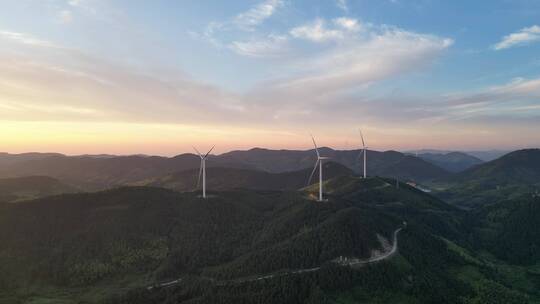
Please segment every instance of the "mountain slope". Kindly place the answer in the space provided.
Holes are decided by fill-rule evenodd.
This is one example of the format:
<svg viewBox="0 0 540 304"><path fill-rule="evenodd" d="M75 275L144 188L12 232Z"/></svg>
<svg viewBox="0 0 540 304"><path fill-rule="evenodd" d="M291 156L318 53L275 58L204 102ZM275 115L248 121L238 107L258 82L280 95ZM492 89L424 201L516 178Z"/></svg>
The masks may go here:
<svg viewBox="0 0 540 304"><path fill-rule="evenodd" d="M45 198L13 205L0 205L0 303L146 303L344 303L342 298L352 291L352 303L364 302L368 299L377 302L420 303L465 303L464 298L482 303L496 290L502 299L511 298L517 303L524 303L524 294L501 285L488 269L474 277L492 285L484 291L473 288L465 271L479 271L482 265L473 254L460 246L466 237L462 225L462 211L404 184L397 188L391 180L376 178L364 179L342 176L325 182L329 201L321 203L309 199L310 186L304 191L236 191L212 192L212 199L202 200L194 193L179 193L159 188L133 187L88 194L72 194ZM398 228L403 229L399 236L399 254L380 263L358 268L343 267L333 261L343 259L366 259L385 250Z"/></svg>
<svg viewBox="0 0 540 304"><path fill-rule="evenodd" d="M462 152L452 152L444 154L428 153L420 154L417 156L450 172L460 172L470 168L476 165L483 163L484 162L480 159Z"/></svg>
<svg viewBox="0 0 540 304"><path fill-rule="evenodd" d="M75 187L69 186L53 178L44 176L30 176L28 177L0 179L0 201L9 202L15 202L25 200L66 193L71 193L79 191Z"/></svg>
<svg viewBox="0 0 540 304"><path fill-rule="evenodd" d="M78 288L98 284L104 280L112 280L116 277L132 276L144 284L151 284L150 280L197 273L215 277L241 276L276 271L280 269L314 267L342 255L347 256L369 257L371 250L382 248L376 234L390 238L394 229L400 225L398 220L367 211L359 212L358 208L342 202L318 204L297 193L219 192L212 199L202 200L192 193L181 194L158 188L123 188L92 194L79 194L59 196L13 205L0 206L0 240L3 245L0 251L0 269L3 275L0 279L0 295L28 284L45 284L67 288Z"/></svg>
<svg viewBox="0 0 540 304"><path fill-rule="evenodd" d="M473 217L475 219L474 228L474 235L476 243L488 249L497 256L502 259L516 264L533 265L540 261L540 230L537 225L540 220L540 194L523 196L515 199L503 200L495 204L487 206L475 211Z"/></svg>
<svg viewBox="0 0 540 304"><path fill-rule="evenodd" d="M540 182L540 149L525 149L509 153L500 158L468 170L456 177L459 181L472 182L479 182L489 184L532 183Z"/></svg>
<svg viewBox="0 0 540 304"><path fill-rule="evenodd" d="M438 195L442 198L456 204L468 207L474 207L494 203L503 200L521 197L525 194L531 194L540 189L540 149L526 149L512 152L498 159L477 166L455 175L443 182Z"/></svg>
<svg viewBox="0 0 540 304"><path fill-rule="evenodd" d="M410 179L418 181L422 181L445 177L449 174L447 171L431 164L421 159L406 155L402 153L394 151L379 152L369 150L367 153L367 165L368 175L375 176L379 176L398 177L402 179ZM219 156L219 160L237 163L241 163L247 166L270 172L280 172L298 170L312 167L316 159L316 154L314 150L301 151L287 150L271 150L257 148L247 151L235 151L223 154ZM363 170L363 166L360 156L360 150L353 150L339 151L324 147L319 149L322 155L329 157L334 161L348 167L353 170L359 173Z"/></svg>
<svg viewBox="0 0 540 304"><path fill-rule="evenodd" d="M130 156L99 158L88 156L81 156L71 157L59 155L51 156L43 158L29 160L2 167L0 171L0 175L5 176L47 175L68 183L74 184L89 189L100 189L129 183L152 177L160 176L177 171L197 168L199 164L199 158L192 154L184 154L173 158L138 156Z"/></svg>
<svg viewBox="0 0 540 304"><path fill-rule="evenodd" d="M211 167L206 169L207 175L206 180L208 189L217 190L224 190L241 188L259 190L296 190L305 186L312 171L312 168L303 170L277 173L272 173L261 171L244 169ZM190 191L195 189L197 176L198 178L199 169L194 169L175 173L164 177L157 178L147 182L143 182L144 185L167 188L179 191ZM333 162L325 162L323 165L324 179L329 179L339 176L348 176L353 174L352 170L340 164ZM318 175L313 176L312 183L318 181Z"/></svg>

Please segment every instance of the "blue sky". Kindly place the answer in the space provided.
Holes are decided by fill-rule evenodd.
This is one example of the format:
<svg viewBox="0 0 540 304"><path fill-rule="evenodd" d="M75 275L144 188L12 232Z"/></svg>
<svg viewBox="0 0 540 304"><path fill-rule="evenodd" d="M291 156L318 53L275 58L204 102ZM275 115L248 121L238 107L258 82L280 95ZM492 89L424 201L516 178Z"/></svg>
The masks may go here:
<svg viewBox="0 0 540 304"><path fill-rule="evenodd" d="M337 148L349 148L359 127L365 129L376 149L436 148L455 149L515 148L538 146L540 136L536 130L540 124L540 0L469 1L399 0L310 0L197 1L57 0L31 1L4 1L0 15L0 124L6 132L19 129L33 134L37 122L48 126L37 143L9 140L4 150L58 150L74 153L91 148L98 152L173 154L190 146L187 135L176 144L166 143L171 133L201 132L196 141L201 144L216 140L222 143L221 151L254 146L301 148L310 146L305 134L315 133L326 143ZM161 129L164 136L148 135L148 144L139 148L132 140L144 127ZM111 135L108 144L96 143L99 133L86 137L98 125L107 125ZM59 131L67 128L71 130L62 143ZM8 138L21 137L13 132Z"/></svg>

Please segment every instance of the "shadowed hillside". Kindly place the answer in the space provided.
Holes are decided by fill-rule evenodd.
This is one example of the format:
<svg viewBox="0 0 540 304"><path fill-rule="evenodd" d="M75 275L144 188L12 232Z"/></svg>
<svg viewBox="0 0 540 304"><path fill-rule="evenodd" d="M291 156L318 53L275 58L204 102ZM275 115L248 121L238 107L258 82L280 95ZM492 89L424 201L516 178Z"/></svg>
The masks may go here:
<svg viewBox="0 0 540 304"><path fill-rule="evenodd" d="M370 150L367 152L368 174L372 176L384 176L391 177L395 176L404 179L408 179L422 181L445 177L450 173L421 159L398 152L394 151L379 152ZM316 154L314 150L301 151L287 150L271 150L257 148L246 151L235 151L223 154L219 156L220 160L235 163L241 163L247 166L270 172L280 172L304 169L312 167L316 159ZM332 161L337 162L359 173L363 171L363 166L360 156L360 150L353 150L341 151L323 147L319 149L321 154L325 156L330 157Z"/></svg>
<svg viewBox="0 0 540 304"><path fill-rule="evenodd" d="M241 188L259 190L296 190L305 187L312 170L311 168L302 170L277 173L244 169L211 167L207 169L207 175L206 180L208 189L219 190L236 189ZM179 191L190 191L196 188L199 171L198 169L179 172L147 182L142 183L151 186L162 187ZM325 162L323 165L324 178L329 179L339 176L348 176L353 174L352 170L340 164L333 162ZM312 183L318 182L318 174L312 178Z"/></svg>
<svg viewBox="0 0 540 304"><path fill-rule="evenodd" d="M66 193L70 193L79 191L76 188L62 183L56 179L44 176L29 176L31 177L11 178L0 179L0 201L9 202L15 202L25 200L33 199L41 197Z"/></svg>

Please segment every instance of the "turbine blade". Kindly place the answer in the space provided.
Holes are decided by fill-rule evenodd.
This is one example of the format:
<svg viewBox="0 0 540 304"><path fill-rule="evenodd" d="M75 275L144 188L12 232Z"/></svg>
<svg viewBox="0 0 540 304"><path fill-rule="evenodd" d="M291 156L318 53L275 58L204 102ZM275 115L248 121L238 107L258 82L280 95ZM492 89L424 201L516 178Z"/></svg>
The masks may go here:
<svg viewBox="0 0 540 304"><path fill-rule="evenodd" d="M193 145L193 148L200 157L202 157L202 155Z"/></svg>
<svg viewBox="0 0 540 304"><path fill-rule="evenodd" d="M314 168L308 180L307 185L308 186L309 186L314 175L316 171L320 160L318 158L315 164Z"/></svg>
<svg viewBox="0 0 540 304"><path fill-rule="evenodd" d="M311 136L312 140L317 154L318 159L320 156L316 142L312 134Z"/></svg>
<svg viewBox="0 0 540 304"><path fill-rule="evenodd" d="M365 145L365 144L362 131L359 129L359 132L362 140L362 144L364 148L366 148Z"/></svg>
<svg viewBox="0 0 540 304"><path fill-rule="evenodd" d="M202 159L201 162L198 178L197 180L197 184L196 189L199 189L201 177L202 175L203 166L202 165Z"/></svg>
<svg viewBox="0 0 540 304"><path fill-rule="evenodd" d="M208 156L215 147L215 144L208 152L204 157L205 158Z"/></svg>

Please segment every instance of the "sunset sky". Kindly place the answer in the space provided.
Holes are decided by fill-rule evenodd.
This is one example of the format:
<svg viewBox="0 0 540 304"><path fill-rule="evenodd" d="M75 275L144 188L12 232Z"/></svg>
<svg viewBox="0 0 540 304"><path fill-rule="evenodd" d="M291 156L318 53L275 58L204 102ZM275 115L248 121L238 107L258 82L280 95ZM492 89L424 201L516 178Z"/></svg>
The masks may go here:
<svg viewBox="0 0 540 304"><path fill-rule="evenodd" d="M301 149L311 148L310 133L314 134L321 145L341 149L359 148L358 128L362 128L371 148L377 150L432 148L457 150L508 149L540 146L540 0L443 1L427 0L244 0L218 1L36 0L0 1L0 151L10 152L45 151L71 154L96 153L173 155L191 151L192 144L205 149L215 144L217 152L255 147Z"/></svg>

